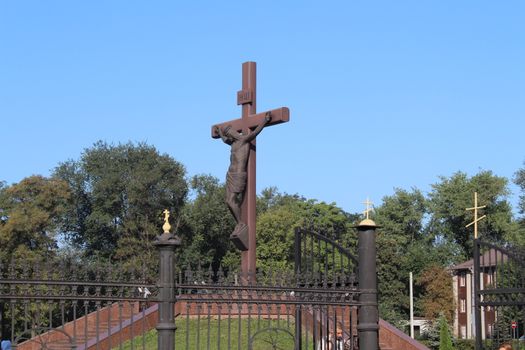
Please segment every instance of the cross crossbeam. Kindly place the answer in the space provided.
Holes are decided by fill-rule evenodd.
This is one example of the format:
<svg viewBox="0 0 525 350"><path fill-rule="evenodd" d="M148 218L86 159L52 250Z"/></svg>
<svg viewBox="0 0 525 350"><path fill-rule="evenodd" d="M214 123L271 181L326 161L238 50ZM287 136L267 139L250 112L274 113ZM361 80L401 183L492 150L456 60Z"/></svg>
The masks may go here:
<svg viewBox="0 0 525 350"><path fill-rule="evenodd" d="M254 129L262 123L267 113L269 112L271 117L271 121L265 126L270 126L279 124L284 123L289 121L290 113L288 107L283 107L275 109L266 112L258 113L254 115L249 115L248 120L245 118L240 118L212 126L211 130L211 134L212 138L218 138L220 137L216 130L216 127L223 128L227 126L231 126L234 129L239 132L243 131L247 127L250 129Z"/></svg>

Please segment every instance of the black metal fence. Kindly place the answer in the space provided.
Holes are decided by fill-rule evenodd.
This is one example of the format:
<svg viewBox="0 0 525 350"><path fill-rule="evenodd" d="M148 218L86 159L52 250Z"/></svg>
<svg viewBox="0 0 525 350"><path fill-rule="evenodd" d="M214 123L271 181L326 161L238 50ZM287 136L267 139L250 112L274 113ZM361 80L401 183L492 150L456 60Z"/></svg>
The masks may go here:
<svg viewBox="0 0 525 350"><path fill-rule="evenodd" d="M350 350L355 348L351 335L356 335L356 309L359 292L354 284L340 284L324 280L310 280L291 271L284 271L267 274L257 274L255 284L242 284L246 279L239 274L233 273L225 276L221 270L217 273L195 273L188 270L178 278L177 288L177 302L175 310L179 315L176 319L176 344L183 344L180 349L329 349L328 342L337 342L337 329L340 330L340 342L346 341Z"/></svg>
<svg viewBox="0 0 525 350"><path fill-rule="evenodd" d="M156 298L157 286L150 283L144 271L124 270L114 263L91 265L86 266L70 260L55 260L30 264L23 260L15 260L0 265L0 320L1 338L11 340L14 349L69 349L110 348L146 331L149 326L146 312Z"/></svg>
<svg viewBox="0 0 525 350"><path fill-rule="evenodd" d="M259 272L251 279L236 271L213 270L209 268L177 266L174 253L181 241L171 235L162 235L156 243L160 253L160 275L152 280L144 268L140 271L123 269L115 262L90 266L80 264L72 259L51 261L41 264L31 264L21 261L4 262L0 267L0 324L1 338L11 340L14 349L22 350L45 349L239 349L312 349L317 350L340 349L377 349L377 345L360 345L358 339L366 332L377 343L377 301L375 288L360 289L358 280L364 270L358 270L358 261L343 246L319 233L300 228L296 234L295 268L282 271ZM372 308L372 321L363 322L363 307ZM375 235L374 230L359 230L359 235ZM375 282L375 271L368 279ZM375 246L372 252L375 263Z"/></svg>
<svg viewBox="0 0 525 350"><path fill-rule="evenodd" d="M301 308L296 309L297 328L296 332L300 334L302 330L312 336L313 343L319 342L323 345L327 341L334 349L337 341L344 343L349 350L358 346L357 317L360 295L357 282L358 272L358 261L350 251L338 242L336 237L329 237L312 229L300 228L295 231L295 261L294 268L299 285L313 291L320 289L325 291L340 290L350 297L344 302L349 309L343 309L339 315L342 322L338 322L337 309L330 312L330 308L316 310L316 315L321 315L319 325L303 325L301 322L305 314L309 316L313 315L311 307L308 311ZM340 317L343 313L347 318L347 322L344 322L345 317ZM299 338L302 343L302 337Z"/></svg>
<svg viewBox="0 0 525 350"><path fill-rule="evenodd" d="M477 239L474 243L474 321L477 350L486 349L498 349L500 344L507 342L513 344L516 349L525 348L525 256L524 252L512 247L505 248Z"/></svg>

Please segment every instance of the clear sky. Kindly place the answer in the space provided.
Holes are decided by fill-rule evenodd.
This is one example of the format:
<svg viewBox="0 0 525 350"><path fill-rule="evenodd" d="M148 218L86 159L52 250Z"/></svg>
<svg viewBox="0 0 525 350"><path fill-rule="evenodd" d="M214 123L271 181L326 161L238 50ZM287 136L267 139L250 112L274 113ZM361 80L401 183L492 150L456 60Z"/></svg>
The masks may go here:
<svg viewBox="0 0 525 350"><path fill-rule="evenodd" d="M212 124L240 117L235 95L241 86L241 63L250 60L258 63L258 112L287 105L291 111L291 122L263 130L258 139L258 189L276 185L280 190L337 204L349 212L361 211L367 196L377 204L396 187L429 191L440 175L449 176L460 169L471 176L483 168L510 179L525 159L525 1L442 0L438 1L140 1L126 0L96 1L0 1L0 179L12 183L32 174L48 175L59 162L80 157L82 151L101 139L109 142L146 141L186 165L188 176L205 172L223 179L229 163L229 147L209 137ZM519 190L512 185L514 205Z"/></svg>

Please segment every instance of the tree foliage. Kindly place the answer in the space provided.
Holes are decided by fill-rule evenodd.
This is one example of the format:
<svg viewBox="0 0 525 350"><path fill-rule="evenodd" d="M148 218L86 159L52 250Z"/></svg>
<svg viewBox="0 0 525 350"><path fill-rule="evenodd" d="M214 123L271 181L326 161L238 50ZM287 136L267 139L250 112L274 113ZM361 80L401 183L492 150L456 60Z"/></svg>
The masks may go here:
<svg viewBox="0 0 525 350"><path fill-rule="evenodd" d="M182 239L182 246L180 250L182 255L182 261L184 265L198 262L204 265L212 263L216 269L220 263L229 267L239 260L228 235L233 231L235 224L224 202L225 194L224 184L220 184L218 179L209 175L198 175L191 178L190 186L193 199L186 204L182 213L182 221L180 229L180 235ZM234 260L229 263L222 261L225 255Z"/></svg>
<svg viewBox="0 0 525 350"><path fill-rule="evenodd" d="M449 325L447 321L447 318L442 315L439 319L440 337L440 341L439 350L454 350L453 344L452 343L452 339Z"/></svg>
<svg viewBox="0 0 525 350"><path fill-rule="evenodd" d="M380 312L383 318L398 325L400 320L406 319L409 307L408 290L409 273L413 271L417 272L422 267L417 265L426 262L427 256L418 263L415 259L415 255L409 254L415 246L421 248L420 242L423 234L423 218L427 210L426 200L419 190L414 189L410 192L400 189L396 189L393 195L384 197L382 205L376 208L374 219L381 227L378 231L377 242L378 284Z"/></svg>
<svg viewBox="0 0 525 350"><path fill-rule="evenodd" d="M420 274L417 281L418 285L423 286L424 292L419 301L422 307L426 319L436 319L440 314L445 316L448 322L452 322L454 313L454 301L452 285L452 277L446 269L438 265L431 265Z"/></svg>
<svg viewBox="0 0 525 350"><path fill-rule="evenodd" d="M390 235L394 235L398 236L402 239L404 244L418 240L422 238L424 225L423 220L424 216L428 211L427 201L420 190L414 188L411 192L401 189L395 189L395 193L390 196L385 196L382 201L382 205L376 209L376 213L375 218L378 224L382 226L382 230L386 232Z"/></svg>
<svg viewBox="0 0 525 350"><path fill-rule="evenodd" d="M480 236L493 241L506 242L514 242L525 241L512 218L511 208L507 200L508 193L507 180L488 171L482 171L471 177L459 171L449 177L441 177L439 182L433 185L431 193L426 197L417 188L410 191L396 189L393 195L384 197L381 205L376 208L374 219L380 227L377 235L379 304L381 316L400 327L408 317L408 273L413 272L418 282L413 292L416 298L416 313L423 314L430 319L436 319L442 310L450 321L453 309L451 280L444 268L470 258L472 254L472 228L464 227L473 220L472 213L468 213L465 209L473 206L473 193L478 192L479 205L487 205L479 215L487 214L487 218L482 220L479 225Z"/></svg>
<svg viewBox="0 0 525 350"><path fill-rule="evenodd" d="M465 173L457 172L449 178L441 177L441 182L432 185L433 190L429 195L432 215L430 228L438 238L459 244L464 252L463 259L472 256L472 242L473 238L472 227L466 228L466 225L473 221L473 214L464 210L474 206L474 192L478 192L478 205L486 205L482 213L488 217L480 221L478 225L480 236L491 240L501 241L510 236L515 228L512 223L512 216L511 207L507 199L509 193L507 179L495 175L490 171L482 171L469 178Z"/></svg>
<svg viewBox="0 0 525 350"><path fill-rule="evenodd" d="M519 198L519 210L520 214L525 214L525 168L521 168L515 173L514 182L520 189L521 190L521 194ZM525 163L524 161L524 165L525 167Z"/></svg>
<svg viewBox="0 0 525 350"><path fill-rule="evenodd" d="M54 253L57 247L57 231L59 218L64 212L70 199L70 193L66 183L57 179L49 179L42 176L30 176L17 183L0 190L0 210L1 214L0 227L0 259L8 259L20 257L32 261Z"/></svg>
<svg viewBox="0 0 525 350"><path fill-rule="evenodd" d="M262 201L269 203L258 217L257 226L257 240L258 244L257 259L257 267L268 272L274 269L286 269L293 270L294 256L294 232L297 227L308 227L329 237L339 242L346 248L353 249L356 245L356 236L352 227L357 217L347 213L333 203L318 202L314 200L308 200L303 197L296 195L281 194L275 189L271 189L272 193L263 191Z"/></svg>
<svg viewBox="0 0 525 350"><path fill-rule="evenodd" d="M433 319L428 322L425 331L421 335L421 341L432 350L440 350L442 346L452 346L448 349L454 349L451 337L451 332L445 316L441 315L437 318Z"/></svg>
<svg viewBox="0 0 525 350"><path fill-rule="evenodd" d="M159 153L154 147L143 143L111 145L100 141L91 148L85 150L79 160L71 160L60 164L54 171L54 177L67 182L73 194L73 199L60 222L60 228L74 245L84 250L87 255L111 256L128 261L133 261L151 266L154 252L152 245L155 236L159 234L162 223L162 210L169 209L172 213L172 217L178 217L186 198L187 190L184 166L168 155Z"/></svg>

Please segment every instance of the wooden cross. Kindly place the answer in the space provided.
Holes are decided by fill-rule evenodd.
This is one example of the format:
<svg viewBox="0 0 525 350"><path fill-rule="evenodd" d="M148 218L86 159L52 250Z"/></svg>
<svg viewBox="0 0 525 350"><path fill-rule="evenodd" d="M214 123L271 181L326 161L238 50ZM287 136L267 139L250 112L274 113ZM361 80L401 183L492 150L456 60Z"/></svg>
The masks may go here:
<svg viewBox="0 0 525 350"><path fill-rule="evenodd" d="M478 218L478 209L482 209L486 207L487 206L478 206L478 201L477 192L474 192L474 207L468 208L465 209L468 211L473 210L474 212L474 221L470 223L465 226L467 228L472 225L474 225L474 238L477 239L478 235L478 222L487 216L485 215L481 216L483 217Z"/></svg>
<svg viewBox="0 0 525 350"><path fill-rule="evenodd" d="M259 113L256 113L256 62L245 62L242 66L242 89L237 94L237 104L242 106L242 117L237 119L218 124L212 125L211 136L214 138L219 138L216 128L223 128L229 125L233 129L246 135L263 122L266 115L270 112L271 120L266 126L289 122L289 109L285 107ZM242 205L242 221L247 224L248 228L247 240L243 241L233 241L238 248L242 251L241 256L242 261L241 270L245 277L255 273L256 269L256 143L255 138L251 143L248 159L247 174L247 183Z"/></svg>

